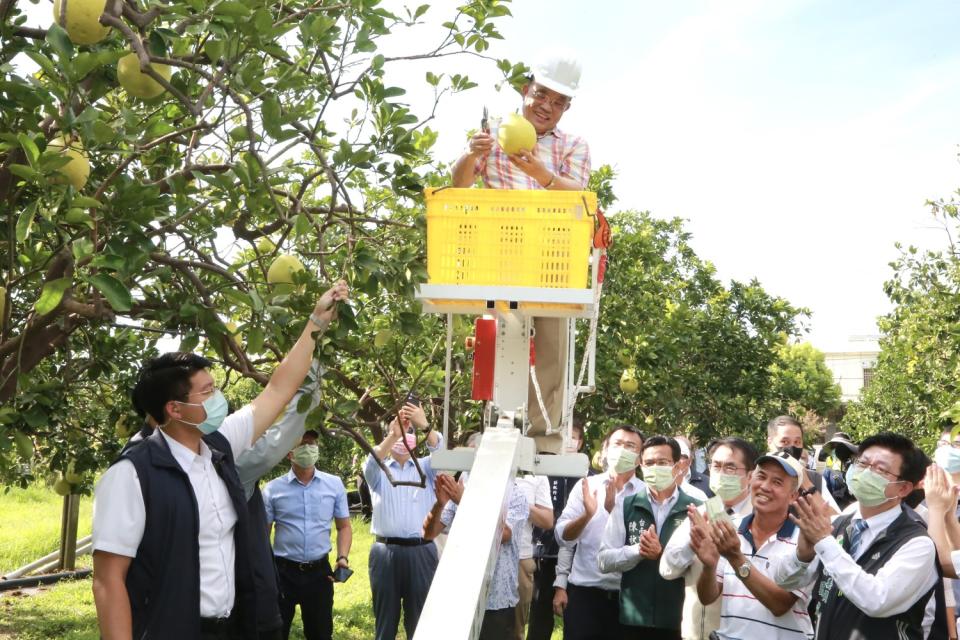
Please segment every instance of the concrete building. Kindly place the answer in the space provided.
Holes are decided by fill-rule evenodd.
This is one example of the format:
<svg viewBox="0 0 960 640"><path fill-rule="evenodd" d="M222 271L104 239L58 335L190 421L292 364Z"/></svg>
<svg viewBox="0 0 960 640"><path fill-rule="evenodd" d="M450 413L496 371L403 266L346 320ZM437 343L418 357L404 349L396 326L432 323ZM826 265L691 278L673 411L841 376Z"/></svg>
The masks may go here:
<svg viewBox="0 0 960 640"><path fill-rule="evenodd" d="M844 403L858 400L862 391L870 382L880 349L878 343L879 335L863 335L861 336L851 336L847 341L837 344L817 346L825 355L826 364L833 373L834 381L841 386L841 398Z"/></svg>

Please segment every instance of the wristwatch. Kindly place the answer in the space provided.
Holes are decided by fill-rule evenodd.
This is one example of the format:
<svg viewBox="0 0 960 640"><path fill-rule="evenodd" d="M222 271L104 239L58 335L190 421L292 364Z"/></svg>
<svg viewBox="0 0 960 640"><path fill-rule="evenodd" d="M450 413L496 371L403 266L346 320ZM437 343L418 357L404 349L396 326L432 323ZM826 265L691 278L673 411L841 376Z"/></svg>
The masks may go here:
<svg viewBox="0 0 960 640"><path fill-rule="evenodd" d="M349 560L347 556L345 555L341 555L337 557L337 562L342 559L345 560L349 565Z"/></svg>
<svg viewBox="0 0 960 640"><path fill-rule="evenodd" d="M752 569L752 565L749 561L745 561L742 565L737 568L736 572L738 577L742 580L746 580L750 576Z"/></svg>

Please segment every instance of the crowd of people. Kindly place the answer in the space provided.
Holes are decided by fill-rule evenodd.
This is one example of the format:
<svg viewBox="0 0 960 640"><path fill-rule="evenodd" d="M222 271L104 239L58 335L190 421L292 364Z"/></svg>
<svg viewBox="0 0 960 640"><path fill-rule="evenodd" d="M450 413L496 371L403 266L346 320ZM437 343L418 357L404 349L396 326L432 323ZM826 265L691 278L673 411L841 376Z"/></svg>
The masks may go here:
<svg viewBox="0 0 960 640"><path fill-rule="evenodd" d="M549 639L560 617L565 640L789 638L793 639L956 638L954 585L960 566L960 524L956 486L960 486L960 437L945 431L931 461L908 437L882 432L856 444L840 433L811 456L804 447L803 425L787 415L769 421L765 454L741 437L721 438L698 450L684 435L644 435L634 425L620 424L604 435L596 458L601 466L584 479L518 475L509 492L479 637L492 640ZM334 583L349 578L352 534L346 489L340 478L318 470L318 433L304 429L304 415L295 409L304 392L316 403L316 371L310 374L309 344L329 320L331 304L349 295L341 283L323 296L303 335L263 393L249 405L229 414L203 357L182 353L166 354L145 365L132 398L148 420L97 485L94 515L94 592L103 638L287 638L298 605L306 639L333 638ZM402 617L406 637L413 637L442 551L437 543L453 522L470 477L435 471L429 453L445 445L418 403L406 403L362 467L371 494L373 543L368 560L376 639L395 640ZM259 478L286 456L291 470L259 488ZM574 423L566 453L584 450L582 424ZM473 432L464 444L477 448L483 435ZM418 433L428 450L417 455Z"/></svg>
<svg viewBox="0 0 960 640"><path fill-rule="evenodd" d="M805 448L802 424L787 415L770 420L763 454L746 439L726 436L698 450L684 434L645 435L634 425L622 424L606 433L598 450L598 469L585 478L520 476L510 488L479 636L491 640L548 640L559 617L567 640L690 639L940 640L957 638L954 589L960 564L960 525L956 487L960 485L960 439L945 431L932 461L908 437L884 432L856 444L840 433L812 457ZM342 479L319 470L318 433L304 429L303 393L317 403L316 341L350 292L342 281L321 296L300 337L253 402L231 413L205 358L189 353L168 353L145 364L131 397L145 424L96 485L93 524L94 594L101 633L105 640L139 638L278 640L288 638L297 606L308 640L332 638L334 583L349 580L352 527ZM376 640L395 640L402 619L407 639L413 637L442 551L440 541L455 519L470 476L437 472L429 454L446 445L416 401L405 403L362 465L363 489L369 493L373 542L368 561ZM478 179L490 188L584 189L591 169L587 143L555 128L579 86L579 64L557 55L537 67L523 91L523 114L537 129L537 148L506 156L487 129L477 133L453 169L454 186L470 186ZM560 423L566 338L563 321L536 319L539 389L530 395L530 434L542 455L583 451L586 435L576 422L566 443L548 427ZM286 457L291 470L260 488L260 480ZM465 444L477 447L483 435L474 432ZM427 450L418 452L418 432Z"/></svg>

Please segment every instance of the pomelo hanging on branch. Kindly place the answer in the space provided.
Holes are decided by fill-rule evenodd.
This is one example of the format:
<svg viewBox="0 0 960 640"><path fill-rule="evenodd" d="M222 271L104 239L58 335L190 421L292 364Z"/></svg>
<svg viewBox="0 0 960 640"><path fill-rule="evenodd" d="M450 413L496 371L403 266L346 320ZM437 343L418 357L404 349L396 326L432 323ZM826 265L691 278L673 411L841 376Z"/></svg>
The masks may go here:
<svg viewBox="0 0 960 640"><path fill-rule="evenodd" d="M79 139L73 137L66 143L61 135L49 142L47 149L69 157L69 161L58 170L73 187L79 191L85 186L90 173L90 165ZM63 182L64 178L55 178L53 182Z"/></svg>
<svg viewBox="0 0 960 640"><path fill-rule="evenodd" d="M99 23L99 19L105 10L106 0L54 0L53 7L54 21L66 30L68 35L73 43L83 45L94 44L102 40L108 35L110 28Z"/></svg>
<svg viewBox="0 0 960 640"><path fill-rule="evenodd" d="M159 96L167 90L154 79L141 71L139 60L136 53L130 53L118 60L117 73L119 82L128 94L144 99L151 99ZM166 80L170 80L172 73L170 66L156 63L152 63L151 67Z"/></svg>
<svg viewBox="0 0 960 640"><path fill-rule="evenodd" d="M279 294L288 294L293 292L294 288L294 273L304 271L305 267L297 257L290 255L279 255L272 263L268 270L267 277L267 281L272 287L275 292Z"/></svg>

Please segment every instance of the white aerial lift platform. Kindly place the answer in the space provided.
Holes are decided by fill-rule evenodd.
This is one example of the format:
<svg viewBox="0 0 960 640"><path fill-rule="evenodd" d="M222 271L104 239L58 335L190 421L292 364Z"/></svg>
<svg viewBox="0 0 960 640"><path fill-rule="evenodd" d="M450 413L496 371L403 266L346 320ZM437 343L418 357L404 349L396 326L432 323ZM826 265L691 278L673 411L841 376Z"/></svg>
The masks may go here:
<svg viewBox="0 0 960 640"><path fill-rule="evenodd" d="M484 401L484 434L480 446L433 452L430 463L435 470L471 472L419 622L414 640L474 640L480 632L490 580L499 548L505 504L517 471L539 475L584 477L590 462L584 454L538 456L533 438L528 437L528 389L532 379L542 408L532 346L535 316L567 319L567 354L562 416L558 425L547 424L549 434L561 432L568 442L574 404L578 394L594 390L596 327L609 233L593 192L500 190L443 188L426 190L429 282L420 286L417 296L425 311L447 315L445 394L443 424L444 441L449 442L449 410L454 313L478 316L474 348L473 398ZM579 368L575 370L577 320L588 320L589 332Z"/></svg>

